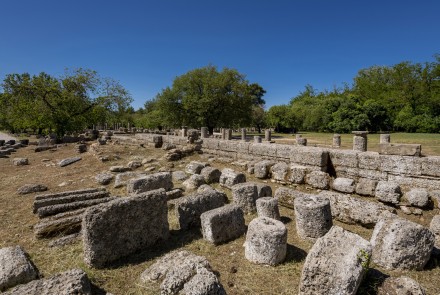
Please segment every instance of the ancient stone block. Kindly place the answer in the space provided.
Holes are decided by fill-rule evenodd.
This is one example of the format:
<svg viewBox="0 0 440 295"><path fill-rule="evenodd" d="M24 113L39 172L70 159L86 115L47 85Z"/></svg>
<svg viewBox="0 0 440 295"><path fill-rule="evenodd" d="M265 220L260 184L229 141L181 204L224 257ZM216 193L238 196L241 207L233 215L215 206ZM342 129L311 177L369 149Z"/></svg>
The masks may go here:
<svg viewBox="0 0 440 295"><path fill-rule="evenodd" d="M318 195L309 195L301 197L295 198L294 205L297 233L300 238L314 241L318 238L326 234L332 226L332 215L330 205L330 201L325 197Z"/></svg>
<svg viewBox="0 0 440 295"><path fill-rule="evenodd" d="M280 144L276 144L277 151L276 156L277 158L282 159L290 160L291 155L294 150L295 152L295 149L293 145Z"/></svg>
<svg viewBox="0 0 440 295"><path fill-rule="evenodd" d="M427 157L421 158L421 174L424 175L432 176L436 177L440 177L440 156L431 156Z"/></svg>
<svg viewBox="0 0 440 295"><path fill-rule="evenodd" d="M52 220L50 219L48 220L44 219L38 223L34 227L34 233L37 238L44 238L51 237L59 235L66 235L79 232L81 229L81 225L84 214L81 213L76 215Z"/></svg>
<svg viewBox="0 0 440 295"><path fill-rule="evenodd" d="M28 184L21 186L17 191L17 193L21 195L26 194L38 192L42 192L47 190L48 189L47 186L40 184Z"/></svg>
<svg viewBox="0 0 440 295"><path fill-rule="evenodd" d="M375 196L379 201L387 203L397 204L400 202L401 194L402 196L401 190L399 185L393 182L383 181L379 181L376 187L375 194Z"/></svg>
<svg viewBox="0 0 440 295"><path fill-rule="evenodd" d="M15 286L19 284L23 284L38 278L38 270L33 264L28 255L21 246L13 246L11 247L0 248L0 292Z"/></svg>
<svg viewBox="0 0 440 295"><path fill-rule="evenodd" d="M73 158L68 158L64 159L59 162L58 161L58 166L63 167L65 167L66 166L74 163L81 160L83 158L79 157L71 157Z"/></svg>
<svg viewBox="0 0 440 295"><path fill-rule="evenodd" d="M167 191L173 188L172 177L171 172L160 172L138 178L129 180L127 183L127 194L134 194L162 188Z"/></svg>
<svg viewBox="0 0 440 295"><path fill-rule="evenodd" d="M384 155L380 155L380 164L381 162L380 170L385 172L389 172L397 174L416 175L422 175L422 158L404 156Z"/></svg>
<svg viewBox="0 0 440 295"><path fill-rule="evenodd" d="M414 280L410 278L405 276L399 277L389 277L385 279L382 285L378 287L377 295L391 295L389 294L402 295L408 294L415 295L426 295L425 290L421 287L419 283Z"/></svg>
<svg viewBox="0 0 440 295"><path fill-rule="evenodd" d="M186 173L193 174L200 174L203 168L204 168L210 165L209 164L195 161L192 161L186 166L185 171Z"/></svg>
<svg viewBox="0 0 440 295"><path fill-rule="evenodd" d="M81 201L72 202L47 206L39 208L37 211L37 213L40 218L57 214L64 212L71 211L83 208L90 207L95 205L109 202L116 199L116 197L107 197L103 198L100 198Z"/></svg>
<svg viewBox="0 0 440 295"><path fill-rule="evenodd" d="M295 165L295 164L290 166L290 177L287 179L291 182L297 184L302 184L304 183L307 170L307 167L303 166Z"/></svg>
<svg viewBox="0 0 440 295"><path fill-rule="evenodd" d="M63 197L73 195L89 193L100 192L102 192L106 190L103 188L88 188L90 189L85 189L70 191L58 192L60 193L44 194L35 196L35 200L40 200L52 198Z"/></svg>
<svg viewBox="0 0 440 295"><path fill-rule="evenodd" d="M266 217L271 218L276 220L280 220L280 215L278 205L278 199L270 197L263 197L256 200L256 205L258 217Z"/></svg>
<svg viewBox="0 0 440 295"><path fill-rule="evenodd" d="M164 188L125 198L119 198L107 204L105 204L88 209L85 214L82 225L84 257L85 262L91 267L101 268L112 262L142 249L148 248L161 240L167 239L169 234L167 199Z"/></svg>
<svg viewBox="0 0 440 295"><path fill-rule="evenodd" d="M275 158L277 154L277 149L276 145L268 143L258 143L256 144L254 143L249 146L249 151L252 155L257 156L264 156L268 157Z"/></svg>
<svg viewBox="0 0 440 295"><path fill-rule="evenodd" d="M306 177L306 183L317 189L327 189L329 188L330 178L328 174L328 173L323 172L319 171L311 171Z"/></svg>
<svg viewBox="0 0 440 295"><path fill-rule="evenodd" d="M252 182L246 182L244 183L237 184L232 187L232 195L234 204L240 207L245 213L249 213L256 212L256 201L259 197L257 184Z"/></svg>
<svg viewBox="0 0 440 295"><path fill-rule="evenodd" d="M135 179L146 175L144 173L134 172L129 171L129 172L118 173L115 178L114 188L119 188L127 185L128 181L132 179Z"/></svg>
<svg viewBox="0 0 440 295"><path fill-rule="evenodd" d="M286 163L282 162L279 162L277 163L271 167L271 173L272 179L283 182L287 180L287 178L289 171L289 167Z"/></svg>
<svg viewBox="0 0 440 295"><path fill-rule="evenodd" d="M384 143L380 143L379 146L379 154L390 155L411 156L420 157L421 155L421 145L419 144L398 144Z"/></svg>
<svg viewBox="0 0 440 295"><path fill-rule="evenodd" d="M380 158L379 153L375 152L362 152L357 154L358 158L358 167L361 169L376 170L380 168Z"/></svg>
<svg viewBox="0 0 440 295"><path fill-rule="evenodd" d="M354 192L355 188L353 179L339 177L334 180L332 185L333 189L337 191L346 193L350 193L350 194Z"/></svg>
<svg viewBox="0 0 440 295"><path fill-rule="evenodd" d="M317 240L307 255L300 279L299 294L302 295L308 294L312 295L319 294L356 294L358 288L368 268L369 262L371 255L371 244L361 237L342 228L334 225L327 234Z"/></svg>
<svg viewBox="0 0 440 295"><path fill-rule="evenodd" d="M175 208L177 217L180 225L180 229L187 229L191 227L200 227L200 218L201 214L207 211L220 207L224 205L227 199L226 194L223 193L216 190L211 191L197 192L184 197L179 200Z"/></svg>
<svg viewBox="0 0 440 295"><path fill-rule="evenodd" d="M433 233L425 227L387 212L383 212L380 216L380 218L374 229L371 239L371 243L373 247L373 262L389 270L421 270L430 258L431 252L434 246L435 238Z"/></svg>
<svg viewBox="0 0 440 295"><path fill-rule="evenodd" d="M110 197L109 193L105 191L100 191L96 192L79 194L73 194L65 196L59 196L48 198L40 199L36 199L33 204L33 213L37 213L37 211L41 208L49 206L67 204L82 201L92 200L106 198ZM47 212L50 211L58 211L56 210L51 210L48 208ZM53 215L52 213L48 215Z"/></svg>
<svg viewBox="0 0 440 295"><path fill-rule="evenodd" d="M206 167L201 170L200 175L204 177L206 183L210 184L219 182L219 181L221 174L220 170L212 167L207 166L209 167Z"/></svg>
<svg viewBox="0 0 440 295"><path fill-rule="evenodd" d="M202 175L194 174L182 183L186 190L194 190L201 186L201 185L205 184L205 179Z"/></svg>
<svg viewBox="0 0 440 295"><path fill-rule="evenodd" d="M289 208L294 208L294 199L298 197L301 197L308 194L304 193L294 189L286 187L279 187L275 192L274 197L278 200L279 204L280 204Z"/></svg>
<svg viewBox="0 0 440 295"><path fill-rule="evenodd" d="M332 166L335 167L341 166L354 168L358 168L358 157L359 151L347 150L342 150L333 149L329 150L329 158Z"/></svg>
<svg viewBox="0 0 440 295"><path fill-rule="evenodd" d="M246 231L245 222L243 212L240 207L230 204L202 213L200 216L203 238L208 241L215 244L220 244L237 238L243 235Z"/></svg>
<svg viewBox="0 0 440 295"><path fill-rule="evenodd" d="M370 179L366 178L359 178L357 183L356 186L355 192L360 195L367 196L374 196L376 187L378 182L375 180Z"/></svg>
<svg viewBox="0 0 440 295"><path fill-rule="evenodd" d="M367 137L366 135L356 134L355 135L353 138L353 150L364 152L367 151Z"/></svg>
<svg viewBox="0 0 440 295"><path fill-rule="evenodd" d="M272 197L272 188L268 185L260 183L256 183L257 188L258 198L267 197Z"/></svg>
<svg viewBox="0 0 440 295"><path fill-rule="evenodd" d="M141 161L138 161L135 160L131 161L127 163L127 167L131 169L131 170L135 170L137 168L142 167L142 165Z"/></svg>
<svg viewBox="0 0 440 295"><path fill-rule="evenodd" d="M15 158L12 160L13 164L13 165L17 166L21 166L28 165L29 163L28 158Z"/></svg>
<svg viewBox="0 0 440 295"><path fill-rule="evenodd" d="M435 247L437 252L439 252L440 250L440 215L435 215L432 219L430 223L430 228L429 226L430 231L434 234L435 238Z"/></svg>
<svg viewBox="0 0 440 295"><path fill-rule="evenodd" d="M106 185L110 183L113 179L114 178L113 174L109 173L100 173L95 176L95 179L98 184Z"/></svg>
<svg viewBox="0 0 440 295"><path fill-rule="evenodd" d="M274 266L284 261L286 255L287 245L287 230L284 224L280 221L265 217L257 217L250 222L246 236L245 249L245 257L250 261L259 264L265 264Z"/></svg>
<svg viewBox="0 0 440 295"><path fill-rule="evenodd" d="M291 162L296 164L313 166L320 167L326 167L328 163L329 157L329 153L325 150L320 148L312 147L294 147L291 154L290 159Z"/></svg>
<svg viewBox="0 0 440 295"><path fill-rule="evenodd" d="M221 186L227 187L227 188L231 189L233 185L240 183L246 182L246 176L242 173L238 173L233 170L229 168L224 168L222 171L219 181Z"/></svg>
<svg viewBox="0 0 440 295"><path fill-rule="evenodd" d="M254 174L256 178L263 179L269 178L270 174L270 170L274 163L273 161L263 160L265 161L261 161L254 164Z"/></svg>
<svg viewBox="0 0 440 295"><path fill-rule="evenodd" d="M111 166L109 169L110 172L125 172L131 170L130 168L120 165L116 166Z"/></svg>
<svg viewBox="0 0 440 295"><path fill-rule="evenodd" d="M416 189L412 189L404 195L405 199L408 201L411 206L419 207L421 208L426 207L429 203L429 195L427 190L425 189L420 189L414 188Z"/></svg>

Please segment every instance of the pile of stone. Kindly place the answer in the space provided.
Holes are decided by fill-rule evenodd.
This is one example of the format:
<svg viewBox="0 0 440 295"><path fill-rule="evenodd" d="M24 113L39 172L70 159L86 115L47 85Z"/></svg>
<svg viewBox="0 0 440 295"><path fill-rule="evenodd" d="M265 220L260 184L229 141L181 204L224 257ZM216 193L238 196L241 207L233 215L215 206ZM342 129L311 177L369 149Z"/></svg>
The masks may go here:
<svg viewBox="0 0 440 295"><path fill-rule="evenodd" d="M34 227L34 233L37 238L43 238L57 236L66 236L80 232L81 228L82 219L87 208L116 199L116 197L112 197L103 189L87 189L40 195L36 195L33 205L33 212L39 216L40 220Z"/></svg>
<svg viewBox="0 0 440 295"><path fill-rule="evenodd" d="M14 140L5 141L3 140L0 145L0 158L5 158L12 153L14 153L20 148L27 145L24 145L20 143L16 143L16 141Z"/></svg>

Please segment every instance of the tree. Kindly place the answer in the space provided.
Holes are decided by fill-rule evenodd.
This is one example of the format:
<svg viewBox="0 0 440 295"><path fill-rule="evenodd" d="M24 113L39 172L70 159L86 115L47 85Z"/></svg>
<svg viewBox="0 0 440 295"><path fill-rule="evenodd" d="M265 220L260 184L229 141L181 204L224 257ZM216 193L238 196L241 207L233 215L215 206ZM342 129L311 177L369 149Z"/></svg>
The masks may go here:
<svg viewBox="0 0 440 295"><path fill-rule="evenodd" d="M268 110L266 118L267 125L275 129L276 132L288 132L292 130L292 129L296 129L295 122L295 115L291 112L291 108L287 105L279 105L277 106L273 106Z"/></svg>

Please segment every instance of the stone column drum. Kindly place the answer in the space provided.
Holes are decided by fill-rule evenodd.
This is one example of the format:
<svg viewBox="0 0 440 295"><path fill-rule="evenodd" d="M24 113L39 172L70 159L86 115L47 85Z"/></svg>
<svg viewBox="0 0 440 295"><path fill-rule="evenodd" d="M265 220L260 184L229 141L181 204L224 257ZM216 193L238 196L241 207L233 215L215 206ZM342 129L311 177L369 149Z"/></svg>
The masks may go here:
<svg viewBox="0 0 440 295"><path fill-rule="evenodd" d="M265 130L265 141L271 141L271 131L272 130L269 129Z"/></svg>
<svg viewBox="0 0 440 295"><path fill-rule="evenodd" d="M209 136L209 132L207 127L201 127L201 138L208 138Z"/></svg>
<svg viewBox="0 0 440 295"><path fill-rule="evenodd" d="M276 265L284 261L287 249L287 230L284 224L280 221L266 217L257 217L250 222L246 236L245 249L245 257L250 261L259 264Z"/></svg>
<svg viewBox="0 0 440 295"><path fill-rule="evenodd" d="M383 144L389 144L390 142L390 134L380 134L380 143Z"/></svg>
<svg viewBox="0 0 440 295"><path fill-rule="evenodd" d="M225 134L226 138L224 139L228 140L232 140L232 129L226 129Z"/></svg>
<svg viewBox="0 0 440 295"><path fill-rule="evenodd" d="M302 197L295 198L294 203L294 207L296 222L296 227L298 236L303 239L314 241L320 237L324 236L332 226L332 218L330 204L329 200L323 196L315 195L306 195Z"/></svg>
<svg viewBox="0 0 440 295"><path fill-rule="evenodd" d="M307 146L307 139L302 137L297 137L296 142L297 140L297 145L303 146Z"/></svg>
<svg viewBox="0 0 440 295"><path fill-rule="evenodd" d="M187 135L188 127L184 126L182 128L182 137L187 137Z"/></svg>
<svg viewBox="0 0 440 295"><path fill-rule="evenodd" d="M241 139L242 141L246 141L246 128L242 128L241 131Z"/></svg>
<svg viewBox="0 0 440 295"><path fill-rule="evenodd" d="M353 143L353 150L364 152L367 151L367 136L368 132L366 131L353 131L352 134L354 134Z"/></svg>
<svg viewBox="0 0 440 295"><path fill-rule="evenodd" d="M254 143L262 143L262 138L259 136L254 136Z"/></svg>
<svg viewBox="0 0 440 295"><path fill-rule="evenodd" d="M256 203L257 213L259 217L268 217L276 220L280 220L280 215L278 205L278 201L276 198L268 197L263 197L258 199L257 198Z"/></svg>
<svg viewBox="0 0 440 295"><path fill-rule="evenodd" d="M340 134L334 134L333 139L333 147L335 147L339 148L341 145L341 138Z"/></svg>

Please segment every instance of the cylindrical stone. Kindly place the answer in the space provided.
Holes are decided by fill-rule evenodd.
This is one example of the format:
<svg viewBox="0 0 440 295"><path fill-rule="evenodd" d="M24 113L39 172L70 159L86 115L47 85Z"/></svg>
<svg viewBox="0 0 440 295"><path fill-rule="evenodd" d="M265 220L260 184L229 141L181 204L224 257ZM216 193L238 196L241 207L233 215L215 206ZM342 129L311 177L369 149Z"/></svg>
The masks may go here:
<svg viewBox="0 0 440 295"><path fill-rule="evenodd" d="M265 132L265 141L271 141L271 131L270 129L266 129Z"/></svg>
<svg viewBox="0 0 440 295"><path fill-rule="evenodd" d="M183 126L182 129L182 137L187 137L187 133L188 129L186 126Z"/></svg>
<svg viewBox="0 0 440 295"><path fill-rule="evenodd" d="M262 143L262 138L259 136L254 136L254 143Z"/></svg>
<svg viewBox="0 0 440 295"><path fill-rule="evenodd" d="M224 139L228 140L232 140L232 129L226 129L225 134L226 138Z"/></svg>
<svg viewBox="0 0 440 295"><path fill-rule="evenodd" d="M295 140L297 141L297 145L303 146L307 146L307 139L302 137L299 137Z"/></svg>
<svg viewBox="0 0 440 295"><path fill-rule="evenodd" d="M208 129L207 127L201 127L201 138L208 138L209 134Z"/></svg>
<svg viewBox="0 0 440 295"><path fill-rule="evenodd" d="M390 134L380 134L380 142L381 144L385 144L390 143Z"/></svg>
<svg viewBox="0 0 440 295"><path fill-rule="evenodd" d="M273 219L280 220L280 215L278 205L278 201L276 198L270 197L263 197L258 199L257 198L256 203L257 213L259 217L268 217Z"/></svg>
<svg viewBox="0 0 440 295"><path fill-rule="evenodd" d="M242 128L241 131L241 139L242 141L246 141L246 128Z"/></svg>
<svg viewBox="0 0 440 295"><path fill-rule="evenodd" d="M353 139L353 150L358 151L364 152L367 151L367 137L365 136L361 136L355 135Z"/></svg>
<svg viewBox="0 0 440 295"><path fill-rule="evenodd" d="M329 200L323 196L315 195L308 195L300 197L294 199L294 207L297 233L300 238L314 241L318 238L326 234L332 226L332 218L330 204Z"/></svg>
<svg viewBox="0 0 440 295"><path fill-rule="evenodd" d="M226 129L225 128L221 128L221 139L224 140L226 139Z"/></svg>
<svg viewBox="0 0 440 295"><path fill-rule="evenodd" d="M246 236L245 249L245 257L250 261L259 264L276 265L284 261L286 255L287 245L287 230L284 224L280 221L266 217L257 217L250 222Z"/></svg>
<svg viewBox="0 0 440 295"><path fill-rule="evenodd" d="M341 135L339 134L334 134L333 139L333 147L340 147L341 145Z"/></svg>

